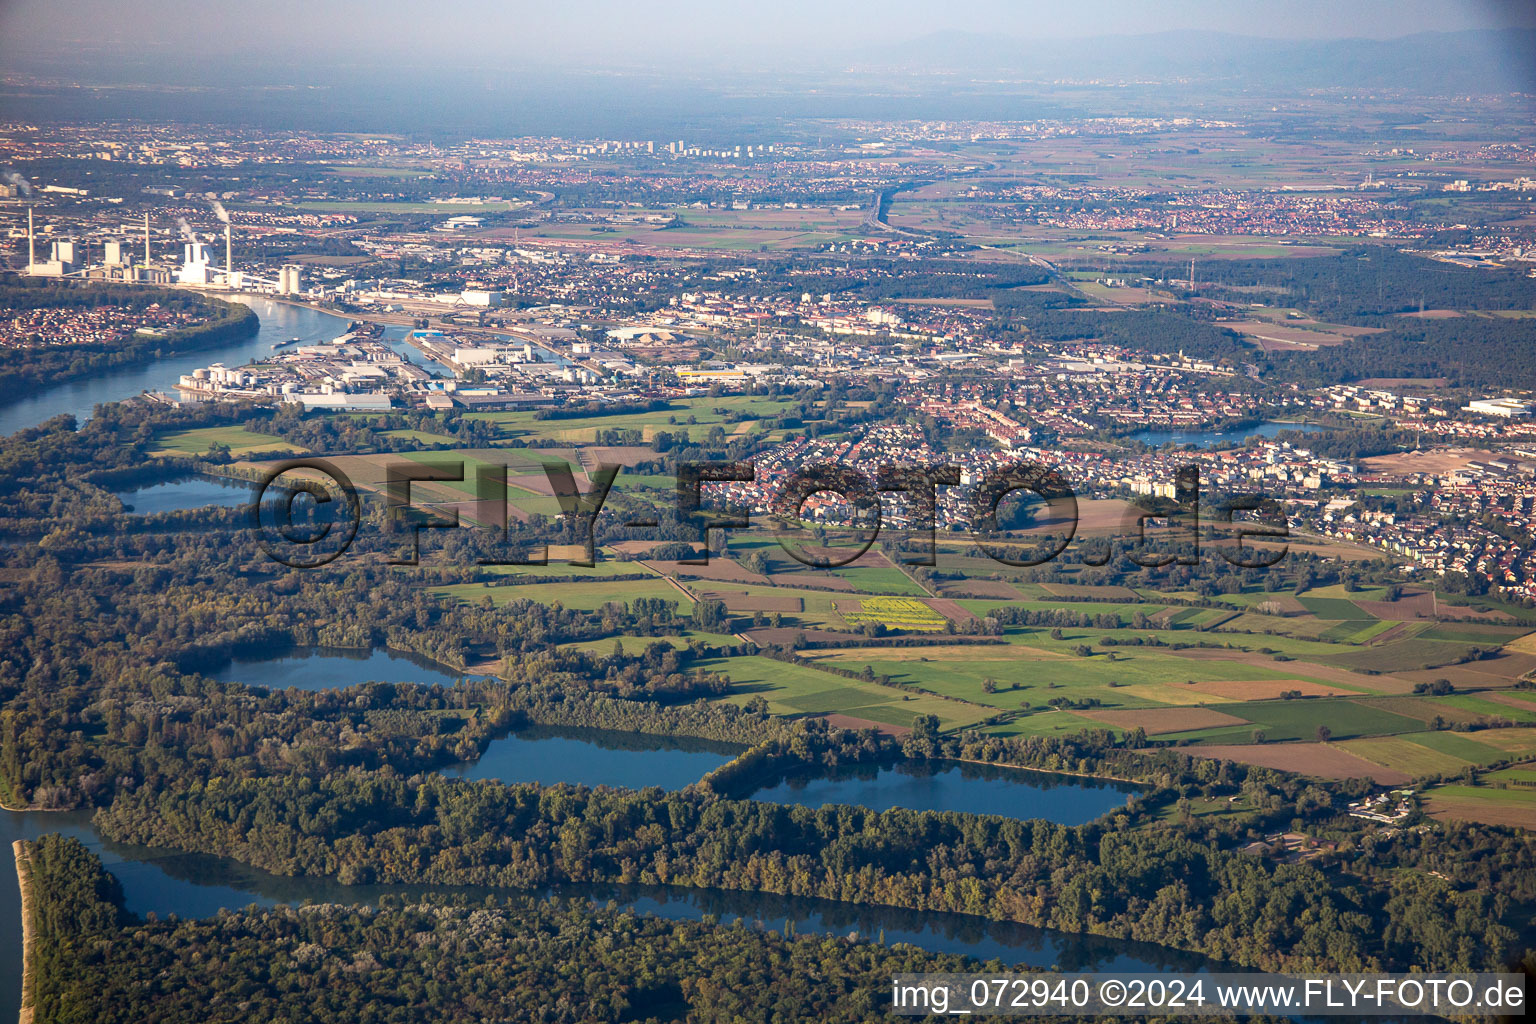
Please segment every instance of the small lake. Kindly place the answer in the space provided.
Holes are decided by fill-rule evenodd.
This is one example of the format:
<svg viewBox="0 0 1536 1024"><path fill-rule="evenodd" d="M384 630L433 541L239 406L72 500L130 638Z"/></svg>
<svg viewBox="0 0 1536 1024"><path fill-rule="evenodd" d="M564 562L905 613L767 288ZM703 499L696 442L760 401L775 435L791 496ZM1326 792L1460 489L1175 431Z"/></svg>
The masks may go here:
<svg viewBox="0 0 1536 1024"><path fill-rule="evenodd" d="M1284 431L1296 431L1306 433L1320 432L1323 428L1315 424L1268 421L1256 425L1228 431L1145 430L1128 436L1127 440L1135 441L1151 446L1157 447L1170 442L1182 446L1210 447L1223 442L1241 442L1249 437L1256 436L1274 438Z"/></svg>
<svg viewBox="0 0 1536 1024"><path fill-rule="evenodd" d="M197 476L179 480L159 483L136 489L117 493L132 514L145 515L196 509L211 506L238 507L248 505L254 494L253 487L243 482Z"/></svg>
<svg viewBox="0 0 1536 1024"><path fill-rule="evenodd" d="M239 656L219 669L202 673L221 682L236 682L276 689L291 687L308 690L338 689L367 682L434 684L452 685L459 679L481 673L458 673L451 668L414 654L383 649L364 649L321 647L287 648L277 656Z"/></svg>
<svg viewBox="0 0 1536 1024"><path fill-rule="evenodd" d="M1022 819L1042 818L1071 826L1089 822L1127 803L1140 788L1129 784L952 761L900 761L893 763L849 765L790 775L749 794L749 799L817 807L833 804L853 804L880 811L896 808L1000 815Z"/></svg>
<svg viewBox="0 0 1536 1024"><path fill-rule="evenodd" d="M597 729L533 726L492 741L480 759L444 768L443 773L449 777L476 780L495 780L507 784L533 782L549 785L564 782L593 787L601 785L638 789L656 785L668 791L680 790L737 757L742 747L704 740Z"/></svg>
<svg viewBox="0 0 1536 1024"><path fill-rule="evenodd" d="M819 807L831 804L852 804L883 811L892 808L994 814L1024 819L1041 818L1068 825L1083 824L1124 805L1140 788L1129 784L955 761L899 761L810 770L779 778L743 795L754 800ZM491 741L480 758L442 768L446 777L516 783L599 785L637 789L655 785L672 792L686 787L737 756L741 746L698 739L589 728L530 726ZM388 650L300 647L274 654L241 656L204 675L217 680L271 688L336 689L368 682L452 685L465 675L416 655Z"/></svg>
<svg viewBox="0 0 1536 1024"><path fill-rule="evenodd" d="M123 887L126 910L138 916L209 918L222 909L313 903L375 905L385 896L417 897L429 892L490 896L508 904L549 896L586 899L601 906L609 903L672 920L701 920L709 916L726 925L737 921L781 933L788 924L798 934L856 935L888 944L907 942L926 950L1002 960L1014 965L1071 971L1187 971L1208 968L1209 962L1199 955L1143 943L1058 932L957 914L935 913L766 894L656 886L587 885L558 887L538 893L446 886L344 886L328 878L281 878L225 858L111 843L98 837L87 812L0 812L0 955L0 1014L20 1005L20 903L10 843L56 832L77 838L98 855Z"/></svg>

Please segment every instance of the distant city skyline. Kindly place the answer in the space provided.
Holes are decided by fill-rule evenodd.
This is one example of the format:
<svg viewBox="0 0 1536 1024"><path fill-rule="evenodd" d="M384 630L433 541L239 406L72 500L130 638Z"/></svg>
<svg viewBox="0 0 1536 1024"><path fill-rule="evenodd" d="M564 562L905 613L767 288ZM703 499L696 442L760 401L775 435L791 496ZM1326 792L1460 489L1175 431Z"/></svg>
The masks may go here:
<svg viewBox="0 0 1536 1024"><path fill-rule="evenodd" d="M38 58L87 63L103 55L156 62L180 53L193 61L230 53L272 62L373 57L426 62L483 61L537 65L557 61L638 63L691 59L705 63L871 58L883 47L909 44L932 34L975 33L1029 40L1131 35L1196 30L1278 39L1389 39L1422 32L1536 27L1536 6L1512 0L1474 0L1450 3L1431 0L1294 0L1285 4L1187 0L1153 5L1131 0L1085 0L1076 4L974 0L940 5L914 0L828 2L786 0L765 11L696 0L636 3L607 0L569 5L509 4L480 0L446 0L428 8L398 0L278 0L261 6L216 0L167 0L150 6L105 0L12 0L0 6L0 63L11 67Z"/></svg>

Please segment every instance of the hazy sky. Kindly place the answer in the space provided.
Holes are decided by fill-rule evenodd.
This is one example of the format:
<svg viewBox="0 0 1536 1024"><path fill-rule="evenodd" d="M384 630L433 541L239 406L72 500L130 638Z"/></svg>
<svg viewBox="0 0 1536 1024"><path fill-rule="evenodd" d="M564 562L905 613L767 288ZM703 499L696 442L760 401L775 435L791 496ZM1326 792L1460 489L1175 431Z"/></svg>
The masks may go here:
<svg viewBox="0 0 1536 1024"><path fill-rule="evenodd" d="M1074 0L777 0L764 4L711 0L577 0L535 3L485 0L148 0L0 0L0 62L14 65L30 58L115 53L155 60L167 54L259 54L266 60L376 57L408 61L491 60L510 64L565 59L648 63L661 59L739 59L772 64L777 54L824 55L860 54L936 32L960 31L1042 38L1198 29L1285 38L1356 37L1387 38L1415 32L1509 26L1536 27L1536 5L1526 0Z"/></svg>

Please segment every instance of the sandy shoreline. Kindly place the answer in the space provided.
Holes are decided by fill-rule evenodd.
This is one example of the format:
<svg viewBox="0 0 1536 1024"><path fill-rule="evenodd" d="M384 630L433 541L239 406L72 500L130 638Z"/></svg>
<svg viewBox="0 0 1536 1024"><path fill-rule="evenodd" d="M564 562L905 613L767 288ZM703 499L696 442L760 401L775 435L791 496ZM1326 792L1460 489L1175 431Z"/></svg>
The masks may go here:
<svg viewBox="0 0 1536 1024"><path fill-rule="evenodd" d="M22 996L19 1011L19 1024L32 1024L34 1013L32 976L35 938L32 925L32 912L30 886L30 869L27 843L20 840L13 842L13 850L20 894L22 937Z"/></svg>

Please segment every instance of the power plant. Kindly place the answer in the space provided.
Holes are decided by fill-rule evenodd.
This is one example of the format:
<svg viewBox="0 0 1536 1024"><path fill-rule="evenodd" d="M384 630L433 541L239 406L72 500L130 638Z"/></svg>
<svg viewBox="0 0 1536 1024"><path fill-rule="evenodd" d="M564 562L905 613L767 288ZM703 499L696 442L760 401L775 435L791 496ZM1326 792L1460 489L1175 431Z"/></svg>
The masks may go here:
<svg viewBox="0 0 1536 1024"><path fill-rule="evenodd" d="M178 282L183 284L206 285L212 283L212 276L207 249L204 243L193 241L184 245L184 259L178 275Z"/></svg>
<svg viewBox="0 0 1536 1024"><path fill-rule="evenodd" d="M224 266L217 265L211 246L200 238L182 218L178 218L183 242L179 264L169 260L156 261L152 253L150 215L144 213L142 262L133 262L130 242L115 238L103 241L100 262L91 262L86 255L84 243L73 240L52 239L48 260L38 261L34 211L29 205L27 227L28 249L27 276L180 285L236 291L262 291L288 295L303 293L302 266L283 265L276 279L234 269L231 219L219 203L213 204L224 226Z"/></svg>

